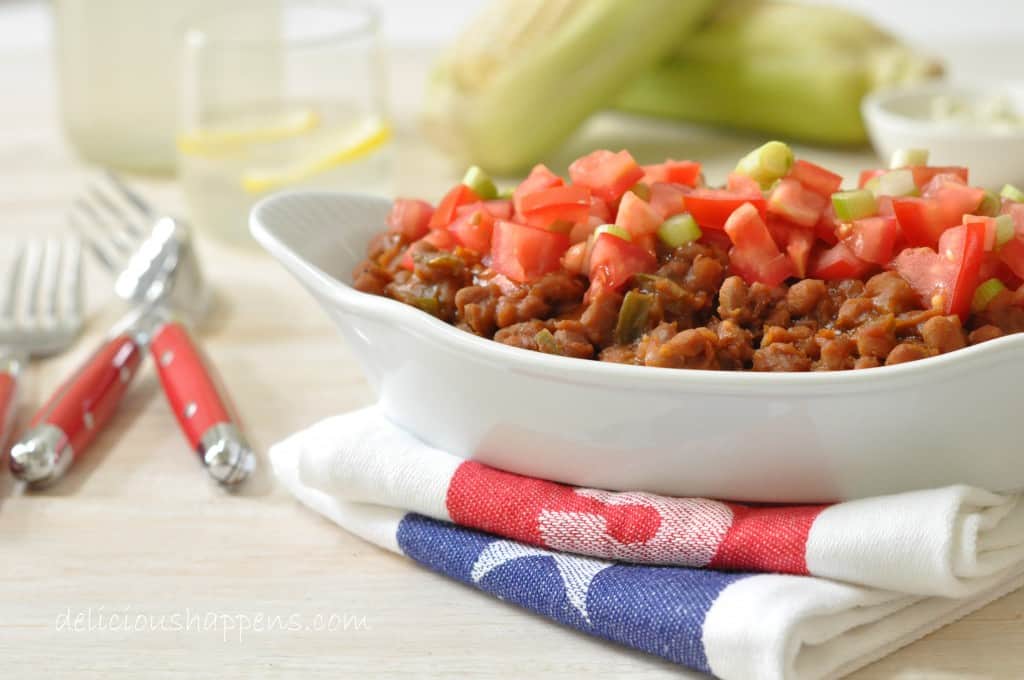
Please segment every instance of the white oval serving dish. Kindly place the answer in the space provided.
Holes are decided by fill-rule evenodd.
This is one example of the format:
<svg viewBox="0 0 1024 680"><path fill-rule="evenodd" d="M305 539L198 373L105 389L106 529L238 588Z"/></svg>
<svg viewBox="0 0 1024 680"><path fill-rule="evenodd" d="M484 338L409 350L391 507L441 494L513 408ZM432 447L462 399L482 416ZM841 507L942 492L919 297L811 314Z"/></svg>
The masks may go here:
<svg viewBox="0 0 1024 680"><path fill-rule="evenodd" d="M1020 453L1020 391L1024 385L1024 333L914 363L860 371L781 374L666 369L622 365L551 356L510 347L466 333L397 301L358 292L349 286L350 272L364 256L369 237L383 228L389 200L352 194L299 192L271 196L253 208L250 227L255 238L299 280L335 321L363 367L388 417L434 446L513 472L574 484L610 489L772 502L810 502L854 498L963 482L1002 492L1024 488L1024 468Z"/></svg>

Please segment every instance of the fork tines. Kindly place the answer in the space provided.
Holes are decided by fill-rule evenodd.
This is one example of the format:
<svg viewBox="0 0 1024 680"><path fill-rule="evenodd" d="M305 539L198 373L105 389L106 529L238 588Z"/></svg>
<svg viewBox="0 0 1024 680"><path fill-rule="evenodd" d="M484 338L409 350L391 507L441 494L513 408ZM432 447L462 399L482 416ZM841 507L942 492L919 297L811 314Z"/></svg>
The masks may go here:
<svg viewBox="0 0 1024 680"><path fill-rule="evenodd" d="M0 345L17 344L34 353L47 353L51 344L56 349L65 333L76 333L82 322L82 250L79 238L49 238L22 242L10 267L0 311Z"/></svg>
<svg viewBox="0 0 1024 680"><path fill-rule="evenodd" d="M89 184L84 194L74 201L69 217L71 225L82 236L101 264L113 274L123 270L143 239L148 235L148 226L154 221L154 214L150 205L113 173L106 171Z"/></svg>

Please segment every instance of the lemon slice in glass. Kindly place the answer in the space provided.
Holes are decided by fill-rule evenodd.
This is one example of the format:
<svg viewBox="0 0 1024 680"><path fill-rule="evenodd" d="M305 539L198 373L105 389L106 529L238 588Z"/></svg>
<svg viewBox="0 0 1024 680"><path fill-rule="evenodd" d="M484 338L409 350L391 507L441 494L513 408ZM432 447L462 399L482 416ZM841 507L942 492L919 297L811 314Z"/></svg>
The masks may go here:
<svg viewBox="0 0 1024 680"><path fill-rule="evenodd" d="M304 134L316 129L320 124L320 115L313 109L304 109L282 114L254 117L227 125L199 129L181 134L177 140L178 149L183 154L195 156L214 157L233 152L250 145L273 142Z"/></svg>
<svg viewBox="0 0 1024 680"><path fill-rule="evenodd" d="M316 151L291 162L275 168L256 168L245 171L241 179L242 188L248 193L257 194L298 183L337 166L351 162L371 153L390 139L392 132L387 122L375 117L369 117L325 139L323 135L319 136Z"/></svg>

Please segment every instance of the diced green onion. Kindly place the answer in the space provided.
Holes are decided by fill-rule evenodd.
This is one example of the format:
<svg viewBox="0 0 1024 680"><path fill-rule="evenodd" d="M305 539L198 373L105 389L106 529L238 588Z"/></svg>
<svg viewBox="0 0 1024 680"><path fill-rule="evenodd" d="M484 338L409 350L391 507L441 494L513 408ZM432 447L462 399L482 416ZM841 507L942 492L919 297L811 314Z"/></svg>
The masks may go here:
<svg viewBox="0 0 1024 680"><path fill-rule="evenodd" d="M594 233L596 237L604 233L612 235L627 241L631 241L632 239L631 234L624 228L618 225L612 224L604 224L597 228Z"/></svg>
<svg viewBox="0 0 1024 680"><path fill-rule="evenodd" d="M1015 202L1024 202L1024 191L1010 184L1005 184L1000 193L1002 197Z"/></svg>
<svg viewBox="0 0 1024 680"><path fill-rule="evenodd" d="M506 188L498 192L497 198L504 200L513 200L515 188Z"/></svg>
<svg viewBox="0 0 1024 680"><path fill-rule="evenodd" d="M1010 215L999 215L995 217L995 223L996 245L1001 246L1013 239L1015 232L1015 227L1013 219Z"/></svg>
<svg viewBox="0 0 1024 680"><path fill-rule="evenodd" d="M649 201L651 196L651 190L649 185L643 182L639 182L628 190L633 193L638 197L645 201Z"/></svg>
<svg viewBox="0 0 1024 680"><path fill-rule="evenodd" d="M534 339L538 346L539 351L551 354L560 354L561 347L554 335L547 329L543 329L534 335Z"/></svg>
<svg viewBox="0 0 1024 680"><path fill-rule="evenodd" d="M885 195L895 197L917 195L919 191L914 181L913 173L908 169L896 169L872 178L864 187L877 196Z"/></svg>
<svg viewBox="0 0 1024 680"><path fill-rule="evenodd" d="M784 143L777 141L770 141L749 153L740 160L736 167L735 172L750 177L759 183L762 189L768 189L772 183L788 174L794 160L794 155L792 149Z"/></svg>
<svg viewBox="0 0 1024 680"><path fill-rule="evenodd" d="M496 185L488 174L479 167L474 165L467 170L463 178L462 183L468 187L482 199L487 200L498 198L498 191Z"/></svg>
<svg viewBox="0 0 1024 680"><path fill-rule="evenodd" d="M841 221L851 221L874 215L877 211L877 202L874 194L870 190L863 189L854 191L839 192L832 194L832 201L837 218Z"/></svg>
<svg viewBox="0 0 1024 680"><path fill-rule="evenodd" d="M992 217L998 216L1002 208L1001 199L994 192L986 190L980 203L974 214L985 216Z"/></svg>
<svg viewBox="0 0 1024 680"><path fill-rule="evenodd" d="M929 151L926 149L919 149L910 148L906 149L899 149L893 152L889 165L890 169L905 168L911 166L927 166L929 159Z"/></svg>
<svg viewBox="0 0 1024 680"><path fill-rule="evenodd" d="M701 238L702 232L693 217L687 213L682 213L670 217L659 226L657 233L660 240L666 245L673 249Z"/></svg>
<svg viewBox="0 0 1024 680"><path fill-rule="evenodd" d="M997 278L992 278L980 284L976 289L974 294L971 308L973 312L978 313L984 311L995 297L1007 287Z"/></svg>
<svg viewBox="0 0 1024 680"><path fill-rule="evenodd" d="M650 309L654 301L654 295L631 289L625 296L621 305L615 332L615 339L618 344L629 344L644 333L647 327Z"/></svg>

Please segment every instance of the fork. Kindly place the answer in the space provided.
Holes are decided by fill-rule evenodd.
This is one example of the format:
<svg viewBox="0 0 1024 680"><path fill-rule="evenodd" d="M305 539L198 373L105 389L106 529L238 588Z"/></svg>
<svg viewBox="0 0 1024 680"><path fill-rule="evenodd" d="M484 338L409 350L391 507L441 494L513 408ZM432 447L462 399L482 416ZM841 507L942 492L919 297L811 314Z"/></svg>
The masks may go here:
<svg viewBox="0 0 1024 680"><path fill-rule="evenodd" d="M4 442L12 425L16 406L18 378L29 357L54 354L65 350L74 340L82 328L82 253L78 239L53 239L27 241L21 247L11 267L6 289L6 297L0 312L0 445Z"/></svg>
<svg viewBox="0 0 1024 680"><path fill-rule="evenodd" d="M99 261L115 278L115 293L133 306L98 357L123 358L121 382L104 383L98 378L75 379L74 389L69 390L69 408L74 409L78 392L106 405L100 412L84 404L77 407L91 416L84 432L80 422L51 423L71 439L81 433L82 441L71 446L69 459L80 454L89 441L85 436L99 432L116 409L116 404L146 351L156 359L156 368L163 390L184 434L210 475L220 483L231 487L245 479L254 465L253 453L240 429L221 383L184 322L199 320L207 310L208 293L203 285L202 272L185 223L155 211L148 203L109 171L96 180L75 203L70 219ZM55 461L62 453L42 453L60 447L53 439L31 443L46 432L29 432L20 442L36 447L36 455L53 474L40 470L39 477L51 479L64 470L46 460Z"/></svg>

